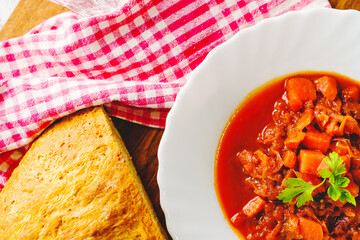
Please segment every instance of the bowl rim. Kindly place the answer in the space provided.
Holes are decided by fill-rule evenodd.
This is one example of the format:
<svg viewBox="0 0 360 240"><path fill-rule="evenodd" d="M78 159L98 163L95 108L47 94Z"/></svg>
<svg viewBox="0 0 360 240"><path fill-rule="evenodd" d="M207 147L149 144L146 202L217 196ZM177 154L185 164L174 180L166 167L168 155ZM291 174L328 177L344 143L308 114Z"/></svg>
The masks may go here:
<svg viewBox="0 0 360 240"><path fill-rule="evenodd" d="M286 22L290 19L303 19L314 18L314 16L337 17L349 19L353 18L355 16L360 24L360 13L355 10L341 10L322 8L317 9L312 9L289 12L282 15L264 20L254 26L241 30L230 39L216 47L208 54L204 60L190 75L189 79L179 92L173 107L170 111L166 120L166 126L162 138L159 145L158 153L159 165L157 177L160 193L160 204L164 211L166 221L168 230L173 237L177 239L179 234L178 229L174 224L174 219L171 212L172 210L168 204L169 199L168 196L166 167L164 167L165 162L167 161L165 152L167 148L172 140L172 129L177 128L177 120L175 120L178 116L180 109L184 107L184 101L187 105L188 92L191 90L189 89L198 88L198 83L197 79L200 74L207 69L218 56L220 52L225 52L239 41L239 39L245 38L258 32L265 31L273 25L277 25ZM338 73L354 78L359 77L359 74L349 76L345 70L345 75L342 71ZM328 69L317 69L320 71L328 71ZM272 76L274 78L280 76ZM229 119L231 115L226 118ZM226 123L225 121L223 127L224 127ZM290 74L291 72L285 73Z"/></svg>

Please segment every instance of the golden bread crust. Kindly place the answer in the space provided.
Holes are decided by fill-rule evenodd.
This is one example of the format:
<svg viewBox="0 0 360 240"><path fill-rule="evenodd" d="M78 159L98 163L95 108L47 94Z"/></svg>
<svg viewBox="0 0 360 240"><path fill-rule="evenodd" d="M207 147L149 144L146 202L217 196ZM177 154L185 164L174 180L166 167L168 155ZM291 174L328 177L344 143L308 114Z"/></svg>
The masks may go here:
<svg viewBox="0 0 360 240"><path fill-rule="evenodd" d="M120 137L103 109L99 107L80 111L68 117L53 125L42 134L33 144L11 176L6 185L0 194L0 239L155 239L166 239L166 238L133 166L127 151Z"/></svg>

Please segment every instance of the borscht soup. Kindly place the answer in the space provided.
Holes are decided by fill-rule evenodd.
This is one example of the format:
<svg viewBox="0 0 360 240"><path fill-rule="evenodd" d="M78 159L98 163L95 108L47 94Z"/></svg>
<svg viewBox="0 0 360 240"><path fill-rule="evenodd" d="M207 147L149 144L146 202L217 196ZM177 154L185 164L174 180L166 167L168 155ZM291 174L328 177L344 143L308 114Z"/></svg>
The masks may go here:
<svg viewBox="0 0 360 240"><path fill-rule="evenodd" d="M215 163L215 186L219 202L226 219L240 238L259 240L298 239L320 240L325 239L339 239L360 240L360 199L359 195L360 177L360 122L359 82L336 73L322 72L300 72L278 78L255 90L239 105L225 127L218 146Z"/></svg>

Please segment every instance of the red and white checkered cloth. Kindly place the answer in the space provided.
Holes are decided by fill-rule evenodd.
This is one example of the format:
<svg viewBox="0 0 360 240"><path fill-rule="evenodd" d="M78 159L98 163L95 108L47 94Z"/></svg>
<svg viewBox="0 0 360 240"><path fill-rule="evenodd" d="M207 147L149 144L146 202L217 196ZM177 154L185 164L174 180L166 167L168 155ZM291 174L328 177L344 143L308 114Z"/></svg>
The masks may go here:
<svg viewBox="0 0 360 240"><path fill-rule="evenodd" d="M55 120L83 108L98 105L105 105L110 115L149 126L163 128L168 111L172 106L180 89L186 82L189 73L199 65L211 49L227 40L240 30L253 25L266 18L279 15L288 11L318 7L331 7L326 0L166 0L132 0L127 2L114 0L102 0L106 3L100 7L88 0L52 0L82 13L66 12L44 22L22 37L0 42L0 190L29 147L30 142Z"/></svg>

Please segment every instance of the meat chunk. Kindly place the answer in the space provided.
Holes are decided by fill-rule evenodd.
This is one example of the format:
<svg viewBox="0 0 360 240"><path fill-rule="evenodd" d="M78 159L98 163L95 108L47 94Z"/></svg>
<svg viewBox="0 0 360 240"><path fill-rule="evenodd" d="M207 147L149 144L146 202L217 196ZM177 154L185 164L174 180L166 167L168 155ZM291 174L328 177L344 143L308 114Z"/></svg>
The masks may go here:
<svg viewBox="0 0 360 240"><path fill-rule="evenodd" d="M316 85L316 89L324 95L328 100L333 101L337 96L338 91L337 90L337 83L336 79L330 76L324 76L320 78L319 78L314 81Z"/></svg>

